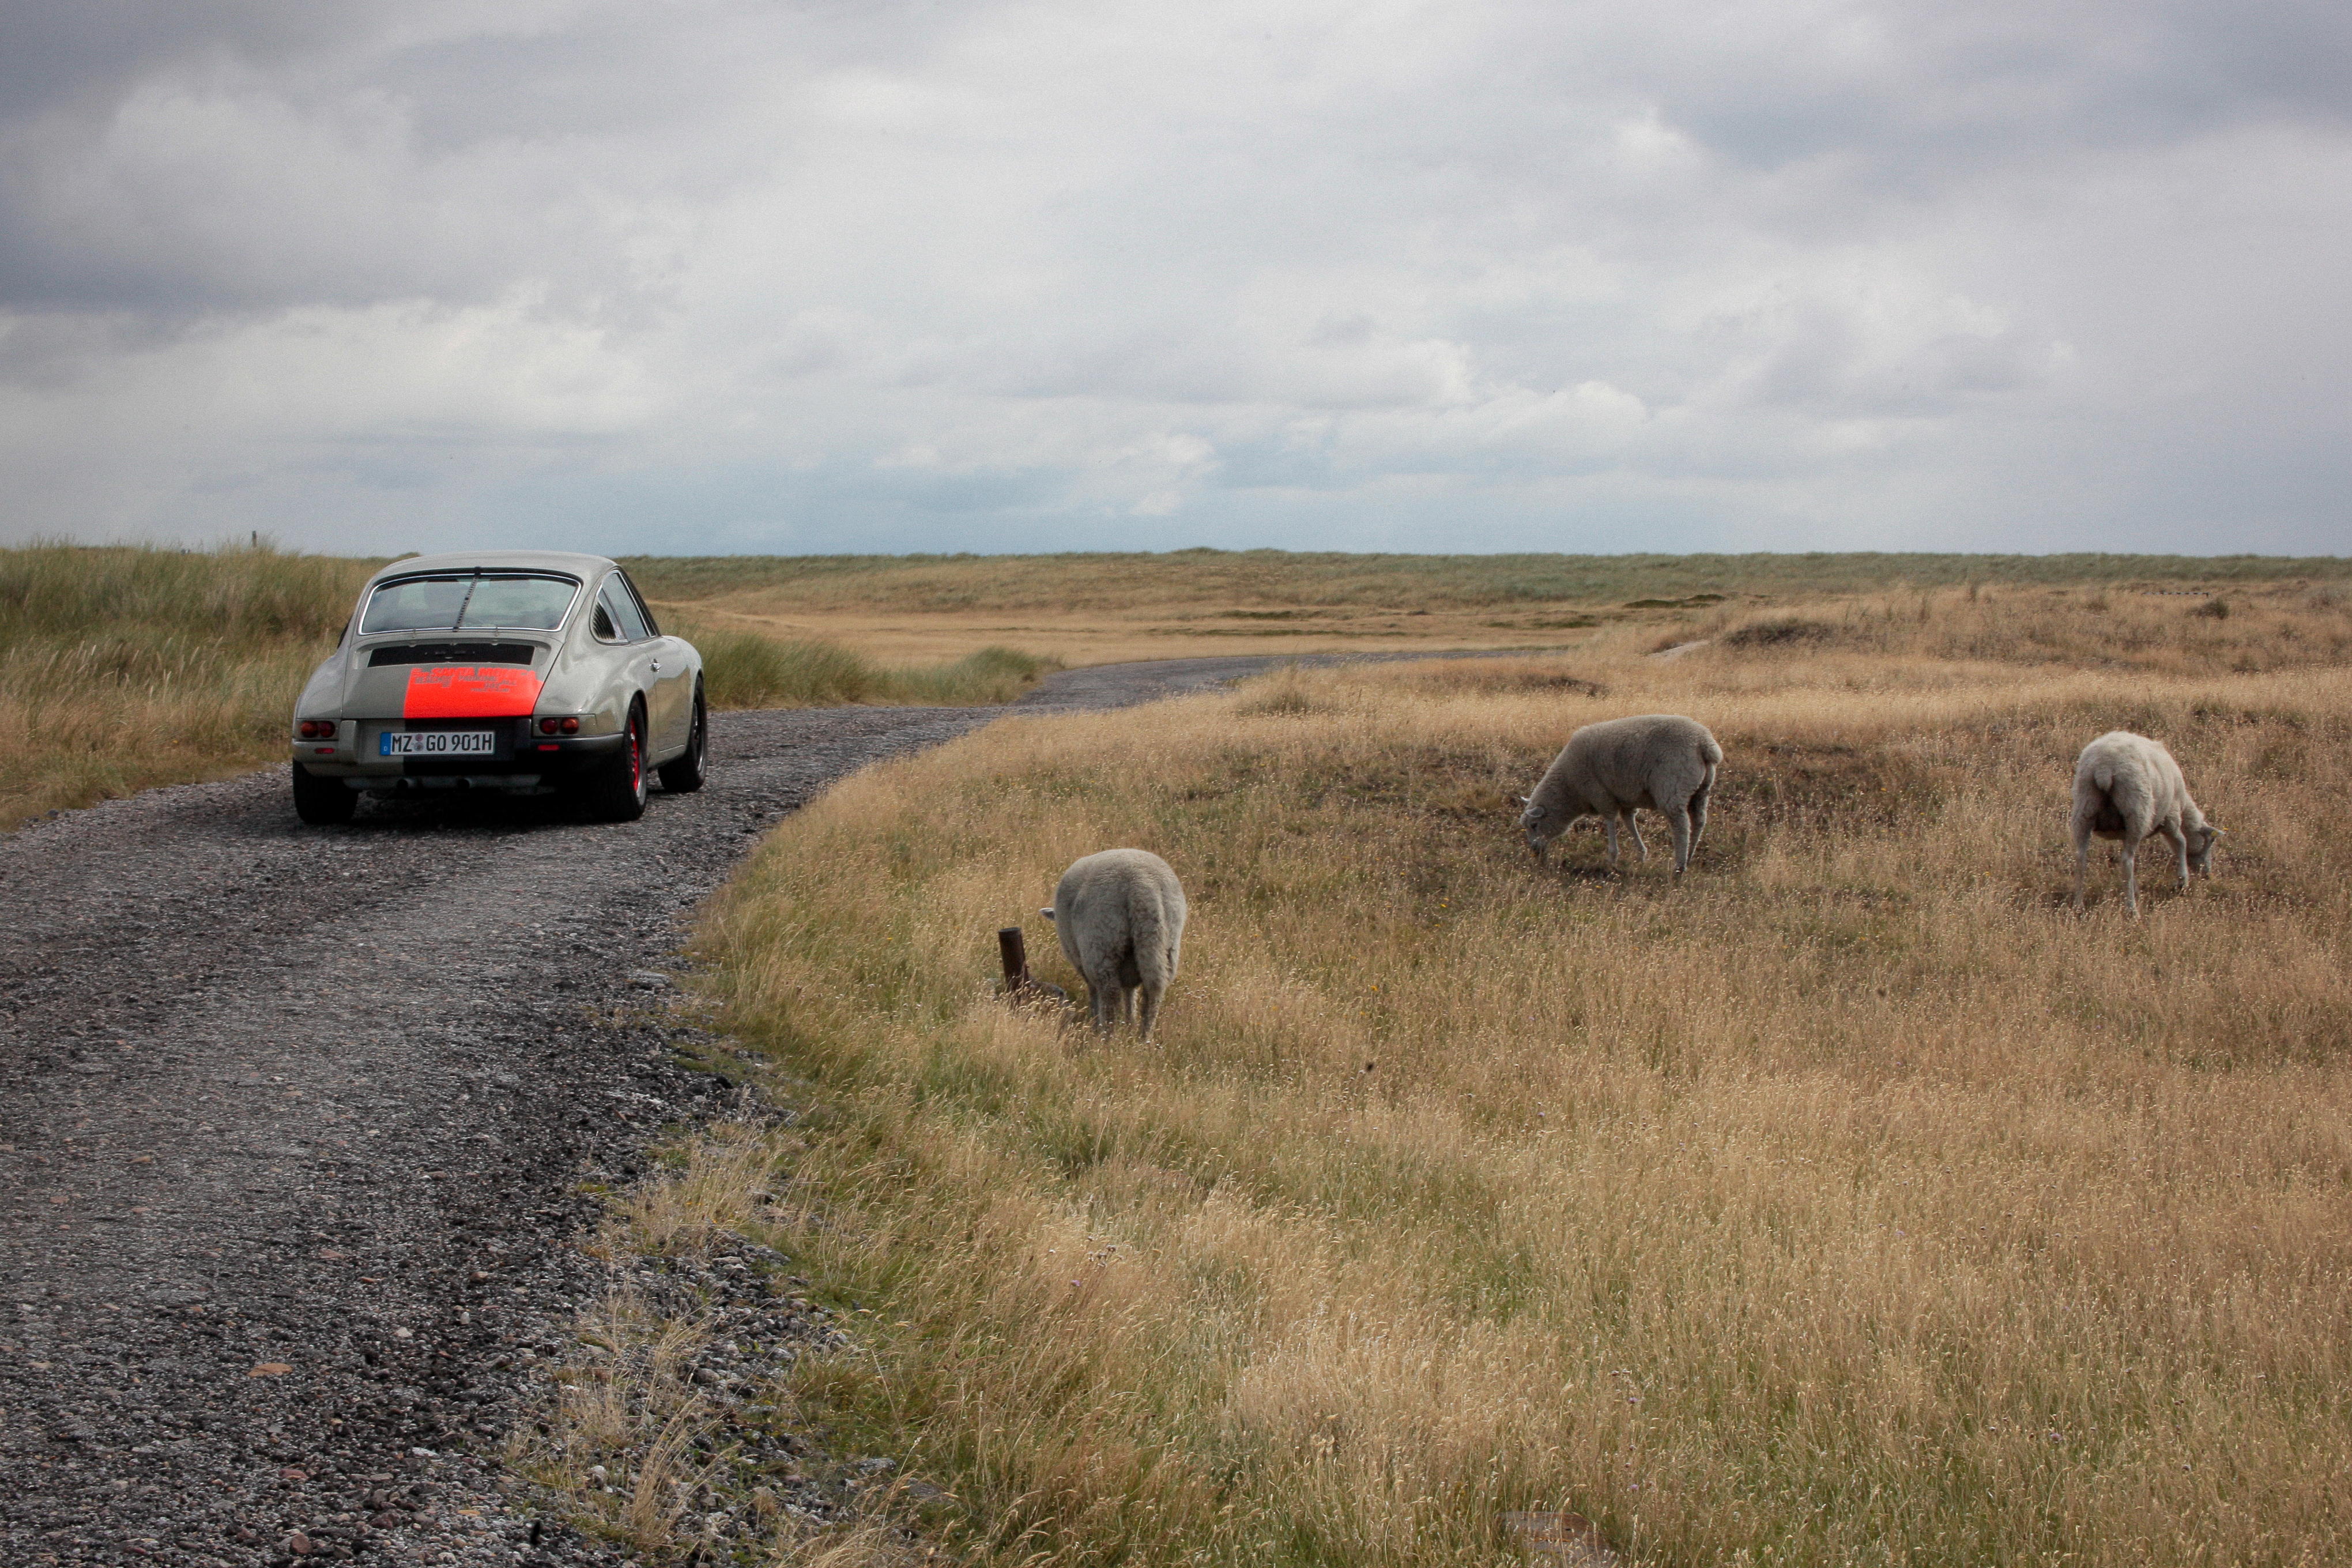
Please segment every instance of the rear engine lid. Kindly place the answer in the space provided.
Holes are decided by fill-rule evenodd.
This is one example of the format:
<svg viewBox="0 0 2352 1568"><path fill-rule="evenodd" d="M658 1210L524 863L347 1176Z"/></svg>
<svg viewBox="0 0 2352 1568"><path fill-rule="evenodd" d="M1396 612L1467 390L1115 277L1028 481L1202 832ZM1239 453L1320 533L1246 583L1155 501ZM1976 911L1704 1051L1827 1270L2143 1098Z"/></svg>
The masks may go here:
<svg viewBox="0 0 2352 1568"><path fill-rule="evenodd" d="M364 719L510 718L532 713L555 658L551 644L518 639L461 639L444 637L427 639L406 637L353 650L344 710L347 716Z"/></svg>

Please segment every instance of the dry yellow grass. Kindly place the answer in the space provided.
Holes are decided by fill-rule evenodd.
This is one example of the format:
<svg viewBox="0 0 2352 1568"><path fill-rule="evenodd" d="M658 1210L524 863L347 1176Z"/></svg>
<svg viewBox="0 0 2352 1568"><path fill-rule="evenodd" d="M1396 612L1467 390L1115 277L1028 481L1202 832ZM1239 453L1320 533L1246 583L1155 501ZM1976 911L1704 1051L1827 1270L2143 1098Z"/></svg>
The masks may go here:
<svg viewBox="0 0 2352 1568"><path fill-rule="evenodd" d="M1570 646L1576 638L1562 626L1588 627L1599 624L1593 616L1564 613L1533 631L1486 610L1285 609L1247 604L1234 609L1175 609L1148 605L1128 609L1045 609L936 613L816 609L790 605L785 595L765 592L732 597L726 602L677 606L712 626L782 641L813 641L850 648L871 659L907 663L948 662L1000 644L1032 649L1061 667L1216 655L1379 652L1433 647L1484 649Z"/></svg>
<svg viewBox="0 0 2352 1568"><path fill-rule="evenodd" d="M509 1467L532 1483L539 1498L576 1528L662 1560L719 1548L692 1507L699 1492L724 1480L725 1461L703 1450L722 1425L722 1409L702 1396L692 1381L694 1353L713 1333L709 1317L666 1315L625 1283L609 1289L583 1314L569 1354L541 1371L541 1420L517 1426L505 1455ZM625 1254L667 1257L698 1252L739 1235L766 1200L776 1160L798 1142L783 1133L730 1121L708 1126L671 1168L617 1200L586 1252L607 1259Z"/></svg>
<svg viewBox="0 0 2352 1568"><path fill-rule="evenodd" d="M625 1289L606 1296L583 1319L574 1351L549 1373L546 1418L538 1433L517 1435L507 1458L576 1527L642 1552L674 1554L693 1550L701 1535L686 1522L696 1494L716 1467L695 1452L696 1440L718 1427L718 1417L691 1384L692 1354L709 1330L701 1324L663 1316Z"/></svg>
<svg viewBox="0 0 2352 1568"><path fill-rule="evenodd" d="M330 650L373 563L285 554L265 546L204 552L54 544L0 550L0 831L31 816L161 784L227 775L286 755L292 704L309 673Z"/></svg>
<svg viewBox="0 0 2352 1568"><path fill-rule="evenodd" d="M945 662L1006 643L1072 666L1206 654L1580 647L1606 629L1630 625L1660 632L1824 598L1844 603L1896 588L1957 597L1971 585L2016 599L2082 584L2081 599L2110 594L2123 606L2150 592L2263 595L2346 584L2352 563L2162 557L1864 555L1769 556L1403 556L1185 551L1161 554L1077 554L1028 557L668 558L631 563L655 601L710 626L787 640L823 639L877 660Z"/></svg>
<svg viewBox="0 0 2352 1568"><path fill-rule="evenodd" d="M796 1393L966 1500L950 1543L991 1562L1431 1564L1512 1561L1503 1510L1573 1507L1643 1563L2316 1563L2352 1560L2352 913L2343 803L2352 731L2344 609L2321 596L2186 620L2196 601L2004 605L1951 594L1857 605L1841 628L1652 661L1642 629L1620 628L1582 657L1292 675L1241 693L1093 719L1004 721L938 752L860 775L784 826L716 912L706 936L735 1029L820 1088L793 1188L811 1206L771 1237L880 1312L873 1352L810 1366ZM1000 1005L988 985L996 927L1029 916L1076 855L1117 843L1154 848L1184 876L1193 912L1160 1040L1097 1042ZM1515 838L1509 805L1577 722L1657 710L1708 722L1729 756L1695 872L1603 875L1589 828L1539 874ZM2087 917L2072 916L2064 797L2075 750L2117 724L2167 738L2226 839L2214 879L2126 920L2104 863ZM1045 976L1076 985L1033 916Z"/></svg>

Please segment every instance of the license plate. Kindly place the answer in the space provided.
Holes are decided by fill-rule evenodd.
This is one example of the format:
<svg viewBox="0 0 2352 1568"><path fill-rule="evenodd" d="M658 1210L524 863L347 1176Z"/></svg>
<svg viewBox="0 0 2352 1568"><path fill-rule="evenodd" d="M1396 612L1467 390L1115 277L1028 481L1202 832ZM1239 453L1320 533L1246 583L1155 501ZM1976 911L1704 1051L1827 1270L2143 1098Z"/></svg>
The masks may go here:
<svg viewBox="0 0 2352 1568"><path fill-rule="evenodd" d="M491 756L497 751L497 736L495 731L466 731L383 732L380 737L380 755L387 757Z"/></svg>

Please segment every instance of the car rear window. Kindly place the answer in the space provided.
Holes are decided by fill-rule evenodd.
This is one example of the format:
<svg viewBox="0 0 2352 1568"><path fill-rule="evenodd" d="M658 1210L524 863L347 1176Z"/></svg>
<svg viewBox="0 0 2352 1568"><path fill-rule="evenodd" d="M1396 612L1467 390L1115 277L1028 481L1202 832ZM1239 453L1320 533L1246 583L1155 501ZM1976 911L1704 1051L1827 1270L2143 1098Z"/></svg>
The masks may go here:
<svg viewBox="0 0 2352 1568"><path fill-rule="evenodd" d="M482 629L506 627L553 630L561 625L579 586L572 579L548 575L512 574L450 574L395 579L379 584L371 595L359 628L362 635L394 631Z"/></svg>
<svg viewBox="0 0 2352 1568"><path fill-rule="evenodd" d="M652 635L631 593L618 574L605 580L598 595L599 606L605 614L598 618L596 634L610 640L640 641Z"/></svg>

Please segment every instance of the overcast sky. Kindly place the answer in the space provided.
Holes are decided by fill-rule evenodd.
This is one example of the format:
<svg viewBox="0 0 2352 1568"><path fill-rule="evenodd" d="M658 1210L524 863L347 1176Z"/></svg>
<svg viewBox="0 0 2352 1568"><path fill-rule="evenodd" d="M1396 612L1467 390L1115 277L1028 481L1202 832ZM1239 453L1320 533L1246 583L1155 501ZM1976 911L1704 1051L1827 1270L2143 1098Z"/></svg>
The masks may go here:
<svg viewBox="0 0 2352 1568"><path fill-rule="evenodd" d="M213 540L257 529L304 548L376 552L488 542L668 552L1234 547L1445 550L1915 549L2352 552L2352 16L2341 0L1838 0L915 4L892 0L34 1L0 13L0 536Z"/></svg>

